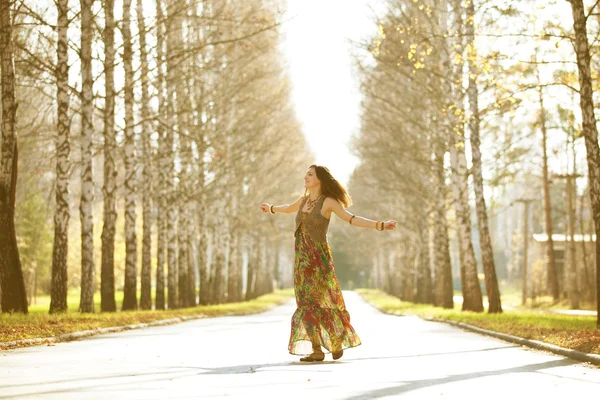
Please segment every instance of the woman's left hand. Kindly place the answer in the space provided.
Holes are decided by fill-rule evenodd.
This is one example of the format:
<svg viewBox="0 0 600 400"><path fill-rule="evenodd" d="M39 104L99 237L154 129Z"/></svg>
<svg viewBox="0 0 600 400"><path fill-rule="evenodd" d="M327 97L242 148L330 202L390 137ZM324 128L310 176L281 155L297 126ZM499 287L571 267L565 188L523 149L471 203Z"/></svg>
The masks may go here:
<svg viewBox="0 0 600 400"><path fill-rule="evenodd" d="M389 221L384 221L384 230L395 230L397 222L398 221L392 220L387 220Z"/></svg>

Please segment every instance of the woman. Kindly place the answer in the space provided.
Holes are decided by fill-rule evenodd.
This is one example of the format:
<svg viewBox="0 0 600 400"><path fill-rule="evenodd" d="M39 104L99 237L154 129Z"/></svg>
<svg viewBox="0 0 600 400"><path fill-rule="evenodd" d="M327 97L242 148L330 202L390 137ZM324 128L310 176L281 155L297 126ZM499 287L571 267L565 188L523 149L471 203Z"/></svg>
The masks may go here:
<svg viewBox="0 0 600 400"><path fill-rule="evenodd" d="M361 341L350 324L350 317L346 309L341 290L335 273L333 260L326 236L332 212L354 226L384 230L395 230L396 221L374 221L352 214L345 209L352 204L347 190L334 178L326 167L311 165L304 176L305 194L291 204L275 206L264 202L259 206L263 212L286 214L296 212L294 284L297 308L292 318L290 339L288 347L290 354L305 355L300 361L322 361L325 356L322 347L331 353L334 360L339 359L343 354L343 349L360 345Z"/></svg>

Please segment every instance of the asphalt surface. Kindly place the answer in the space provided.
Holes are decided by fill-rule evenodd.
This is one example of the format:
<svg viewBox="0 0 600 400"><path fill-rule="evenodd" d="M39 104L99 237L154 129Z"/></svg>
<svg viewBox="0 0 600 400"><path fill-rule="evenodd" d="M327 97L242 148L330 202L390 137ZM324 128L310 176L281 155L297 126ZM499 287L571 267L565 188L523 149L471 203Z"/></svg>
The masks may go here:
<svg viewBox="0 0 600 400"><path fill-rule="evenodd" d="M414 317L401 317L382 314L365 302L355 292L343 292L353 325L363 342L361 346L346 351L342 359L333 362L328 354L324 362L304 363L287 351L291 316L295 308L294 301L258 315L201 319L173 325L135 330L97 336L79 341L0 352L0 399L200 399L225 398L248 399L358 399L379 398L430 399L542 399L597 398L600 391L600 369L555 355L525 348L496 339L468 332L442 323L430 322Z"/></svg>

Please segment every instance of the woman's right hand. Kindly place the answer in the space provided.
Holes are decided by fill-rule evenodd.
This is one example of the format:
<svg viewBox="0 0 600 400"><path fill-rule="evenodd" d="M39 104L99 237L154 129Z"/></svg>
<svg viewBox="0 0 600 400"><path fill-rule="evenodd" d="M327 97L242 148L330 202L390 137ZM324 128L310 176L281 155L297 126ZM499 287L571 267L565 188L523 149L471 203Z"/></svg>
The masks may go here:
<svg viewBox="0 0 600 400"><path fill-rule="evenodd" d="M260 205L260 209L265 213L270 212L270 209L271 205L267 203L263 203Z"/></svg>

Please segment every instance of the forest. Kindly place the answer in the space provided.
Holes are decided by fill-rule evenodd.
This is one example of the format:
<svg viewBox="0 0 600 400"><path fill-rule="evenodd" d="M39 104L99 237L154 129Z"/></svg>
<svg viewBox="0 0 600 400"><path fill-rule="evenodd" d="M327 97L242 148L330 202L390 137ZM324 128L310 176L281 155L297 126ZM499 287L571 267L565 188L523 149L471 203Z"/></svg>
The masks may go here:
<svg viewBox="0 0 600 400"><path fill-rule="evenodd" d="M274 0L171 0L139 1L0 0L0 54L2 89L2 133L0 179L0 293L2 313L26 313L39 297L49 296L49 314L68 312L68 295L78 296L76 310L82 313L170 309L245 301L292 285L293 220L259 213L259 202L288 203L303 194L301 178L314 159L291 101L293 85L280 47L286 2ZM353 200L352 213L398 220L398 229L391 233L352 229L334 220L329 235L342 286L378 288L405 301L453 309L458 294L464 311L502 313L502 294L517 293L523 304L545 298L573 309L598 309L599 259L595 242L600 226L600 154L596 118L599 83L600 5L596 1L568 0L385 0L372 22L377 33L353 44L355 67L362 95L360 131L351 139L351 150L360 160L347 185Z"/></svg>

